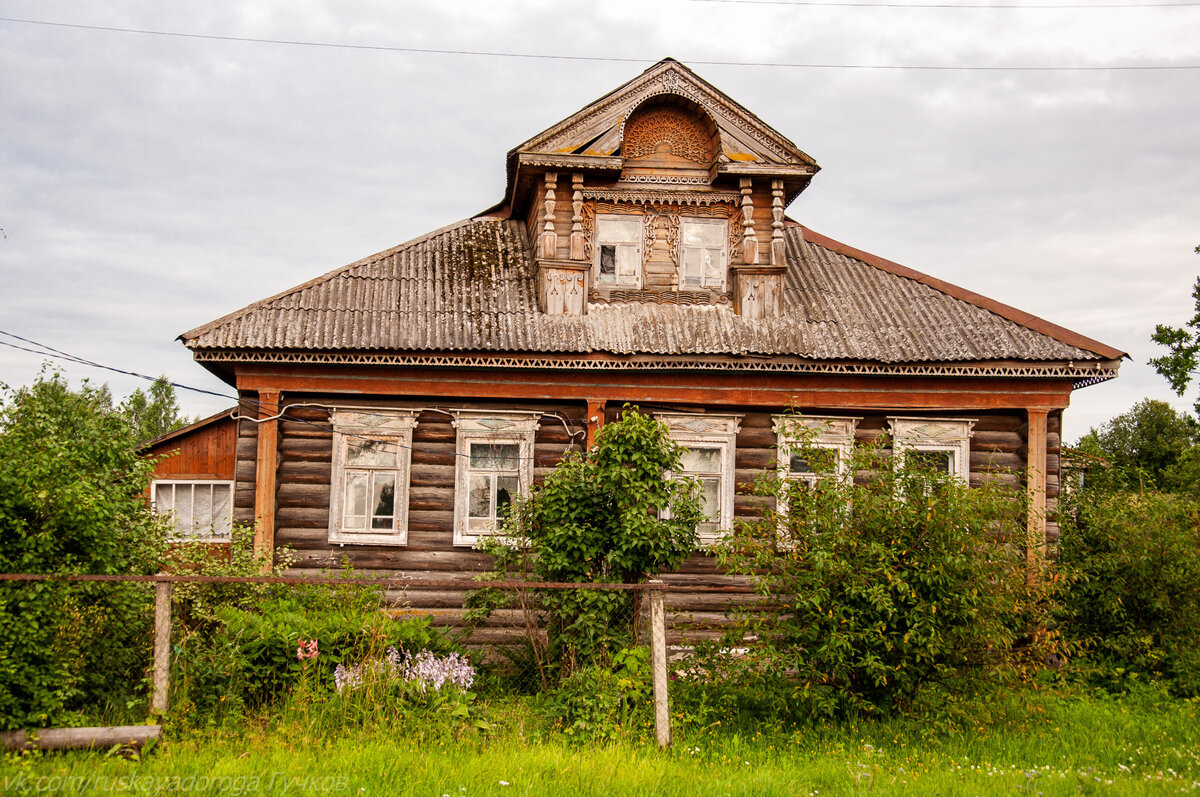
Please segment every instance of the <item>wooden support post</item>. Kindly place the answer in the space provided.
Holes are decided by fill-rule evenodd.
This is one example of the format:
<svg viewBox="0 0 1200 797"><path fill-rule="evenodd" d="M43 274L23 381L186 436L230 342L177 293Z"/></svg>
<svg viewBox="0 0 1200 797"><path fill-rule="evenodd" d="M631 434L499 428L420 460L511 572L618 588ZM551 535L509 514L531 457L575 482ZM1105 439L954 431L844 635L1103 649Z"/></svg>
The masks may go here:
<svg viewBox="0 0 1200 797"><path fill-rule="evenodd" d="M1027 578L1031 583L1039 577L1046 550L1046 509L1047 423L1048 411L1043 409L1028 409L1026 478L1028 501L1028 522L1026 546Z"/></svg>
<svg viewBox="0 0 1200 797"><path fill-rule="evenodd" d="M155 583L155 602L152 694L151 707L152 712L159 715L164 714L168 706L171 629L171 600L172 582L161 581Z"/></svg>
<svg viewBox="0 0 1200 797"><path fill-rule="evenodd" d="M650 592L650 621L651 655L654 707L656 738L660 749L666 749L671 744L667 665L667 654L665 620L664 593L662 589L655 589ZM664 583L659 580L652 580L648 583L661 587Z"/></svg>
<svg viewBox="0 0 1200 797"><path fill-rule="evenodd" d="M280 402L280 393L276 391L259 391L259 418L268 418L258 423L255 493L255 526L254 549L256 556L273 553L274 548L277 473L278 459L278 424L277 415ZM269 554L264 565L264 572L269 572L274 556Z"/></svg>
<svg viewBox="0 0 1200 797"><path fill-rule="evenodd" d="M602 399L587 399L587 430L586 447L589 451L594 444L599 430L603 427L605 422L606 400Z"/></svg>

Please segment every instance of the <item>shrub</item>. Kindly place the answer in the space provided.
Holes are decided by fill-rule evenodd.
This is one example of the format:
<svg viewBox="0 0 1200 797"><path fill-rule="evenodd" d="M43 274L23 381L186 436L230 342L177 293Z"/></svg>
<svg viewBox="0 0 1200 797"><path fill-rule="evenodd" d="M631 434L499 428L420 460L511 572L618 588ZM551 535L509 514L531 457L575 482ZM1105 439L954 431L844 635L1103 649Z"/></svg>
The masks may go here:
<svg viewBox="0 0 1200 797"><path fill-rule="evenodd" d="M652 696L649 649L643 646L616 651L610 666L590 665L578 669L566 677L555 690L547 695L542 706L542 714L569 738L590 741L612 740L634 725L649 725L651 718Z"/></svg>
<svg viewBox="0 0 1200 797"><path fill-rule="evenodd" d="M153 464L136 456L134 435L127 421L113 412L107 390L85 385L73 392L59 375L52 374L23 389L5 392L0 417L0 571L66 574L149 574L157 570L165 534L145 499ZM145 694L141 686L150 659L151 593L144 585L103 583L24 583L0 582L0 729L52 725L70 721L82 711L122 714Z"/></svg>
<svg viewBox="0 0 1200 797"><path fill-rule="evenodd" d="M484 545L495 557L495 569L484 578L580 583L637 583L660 570L674 568L696 545L695 525L702 519L697 486L693 480L673 479L667 474L680 468L680 447L672 441L666 426L626 405L621 419L603 427L587 456L567 456L526 499L518 501L504 527L505 538ZM530 626L547 628L546 644L537 633L530 634L530 646L544 687L584 665L609 666L613 653L634 643L638 608L632 591L582 590L542 590L528 596L488 589L472 596L470 603L477 621L497 608L519 605L536 616Z"/></svg>
<svg viewBox="0 0 1200 797"><path fill-rule="evenodd" d="M1073 669L1097 684L1122 690L1130 679L1161 679L1174 693L1190 696L1200 695L1200 505L1195 500L1153 492L1133 493L1087 489L1070 499L1062 515L1058 567L1064 583L1060 598L1060 615L1066 634L1083 647L1084 655Z"/></svg>
<svg viewBox="0 0 1200 797"><path fill-rule="evenodd" d="M875 445L856 447L849 470L857 478L838 478L832 461L811 450L805 456L825 473L812 487L770 474L759 481L755 491L765 502L761 517L740 523L718 553L728 572L752 576L761 600L734 613L737 620L723 646L699 660L701 680L726 680L726 688L740 688L751 697L740 708L761 706L764 695L779 715L791 718L909 711L923 691L972 689L979 680L1016 677L1045 637L1038 631L1043 604L1038 593L1026 588L1021 550L1025 529L1024 504L1014 492L989 485L971 489L947 474L925 469L918 457L907 457L904 468L895 467L888 449Z"/></svg>

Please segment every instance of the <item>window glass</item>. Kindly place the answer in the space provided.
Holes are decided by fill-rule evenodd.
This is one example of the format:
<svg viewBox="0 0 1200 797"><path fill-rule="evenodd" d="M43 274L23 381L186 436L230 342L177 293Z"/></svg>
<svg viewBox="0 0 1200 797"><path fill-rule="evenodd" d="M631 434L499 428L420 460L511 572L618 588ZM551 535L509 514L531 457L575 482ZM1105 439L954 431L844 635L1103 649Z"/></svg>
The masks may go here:
<svg viewBox="0 0 1200 797"><path fill-rule="evenodd" d="M723 289L725 284L726 260L726 236L728 228L726 221L714 219L691 219L683 218L680 225L680 282L682 287L707 287Z"/></svg>
<svg viewBox="0 0 1200 797"><path fill-rule="evenodd" d="M640 287L642 253L641 248L642 216L600 215L596 221L596 247L595 279L598 284L633 287Z"/></svg>
<svg viewBox="0 0 1200 797"><path fill-rule="evenodd" d="M232 525L232 482L210 482L156 481L152 487L155 512L171 516L172 522L172 537L178 539L193 538L223 540L228 538Z"/></svg>
<svg viewBox="0 0 1200 797"><path fill-rule="evenodd" d="M466 412L456 417L457 439L455 513L453 543L457 545L474 545L480 536L497 533L516 499L527 491L532 480L534 435L538 426L538 414L508 413L495 416Z"/></svg>

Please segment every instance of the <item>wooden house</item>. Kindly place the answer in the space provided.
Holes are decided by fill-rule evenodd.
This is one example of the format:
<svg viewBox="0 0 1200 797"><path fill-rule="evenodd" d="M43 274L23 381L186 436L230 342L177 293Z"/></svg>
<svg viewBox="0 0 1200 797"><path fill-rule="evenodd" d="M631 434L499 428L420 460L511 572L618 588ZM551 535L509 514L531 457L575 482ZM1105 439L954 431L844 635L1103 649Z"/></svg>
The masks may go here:
<svg viewBox="0 0 1200 797"><path fill-rule="evenodd" d="M925 450L963 481L1002 480L1029 490L1035 550L1057 535L1052 513L1058 488L1061 417L1073 390L1116 377L1122 352L1006 305L825 237L785 214L818 171L817 163L788 139L684 66L669 58L508 152L506 196L483 213L344 266L181 335L197 361L236 388L242 399L236 445L235 518L257 523L260 545L295 549L298 569L327 567L344 556L360 568L466 582L488 562L472 545L493 530L511 496L524 492L567 452L581 450L626 402L658 415L687 448L686 471L702 479L710 521L699 529L705 541L716 538L753 505L740 490L779 460L778 445L797 433L781 416L794 406L819 430L818 443L843 455L854 442L889 432L900 451ZM721 582L710 557L699 551L673 578ZM462 590L409 594L411 605L456 611Z"/></svg>

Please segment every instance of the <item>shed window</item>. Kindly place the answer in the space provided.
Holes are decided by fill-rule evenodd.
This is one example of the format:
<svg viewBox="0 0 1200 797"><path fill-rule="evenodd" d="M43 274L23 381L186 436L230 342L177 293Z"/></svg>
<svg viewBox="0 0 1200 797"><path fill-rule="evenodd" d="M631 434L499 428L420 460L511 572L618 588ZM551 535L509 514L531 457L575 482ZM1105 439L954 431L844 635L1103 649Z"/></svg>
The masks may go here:
<svg viewBox="0 0 1200 797"><path fill-rule="evenodd" d="M416 418L406 413L335 411L333 418L334 438L334 455L329 534L330 542L340 544L348 543L402 545L407 544L408 495L412 429Z"/></svg>
<svg viewBox="0 0 1200 797"><path fill-rule="evenodd" d="M233 482L212 480L190 481L159 480L152 483L151 499L157 513L171 516L172 522L171 538L175 540L200 540L221 542L230 541L232 522L232 500Z"/></svg>
<svg viewBox="0 0 1200 797"><path fill-rule="evenodd" d="M483 536L497 534L515 499L528 493L532 483L533 447L539 416L535 414L498 414L458 413L453 421L457 431L454 545L473 545Z"/></svg>
<svg viewBox="0 0 1200 797"><path fill-rule="evenodd" d="M642 220L641 216L601 214L596 217L596 231L594 277L596 284L640 289L642 278Z"/></svg>
<svg viewBox="0 0 1200 797"><path fill-rule="evenodd" d="M696 531L702 544L712 544L732 528L734 487L734 458L737 433L740 427L740 416L726 415L687 415L662 413L654 416L668 425L672 439L684 448L679 476L689 476L698 480L701 487L702 508L707 519L698 524Z"/></svg>
<svg viewBox="0 0 1200 797"><path fill-rule="evenodd" d="M725 288L728 257L727 252L728 222L722 219L690 218L685 217L680 220L680 286L684 288L705 287L721 290Z"/></svg>

